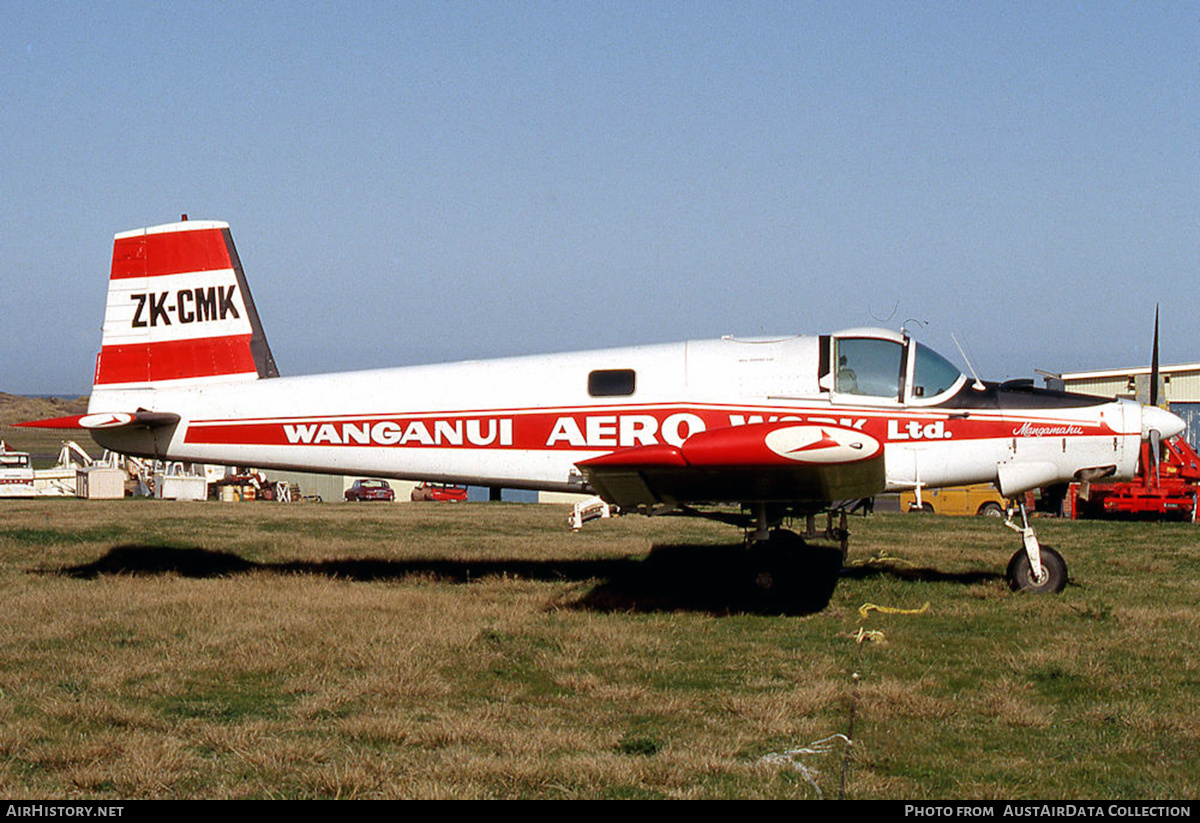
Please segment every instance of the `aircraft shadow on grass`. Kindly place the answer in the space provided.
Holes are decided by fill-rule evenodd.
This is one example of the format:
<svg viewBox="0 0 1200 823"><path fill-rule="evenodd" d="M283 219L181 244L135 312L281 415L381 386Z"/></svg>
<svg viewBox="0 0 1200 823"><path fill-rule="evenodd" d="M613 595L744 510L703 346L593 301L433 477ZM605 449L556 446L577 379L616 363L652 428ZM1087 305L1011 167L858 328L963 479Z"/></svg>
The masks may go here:
<svg viewBox="0 0 1200 823"><path fill-rule="evenodd" d="M477 560L352 558L312 561L255 562L231 552L201 548L130 544L117 545L93 562L47 571L84 580L112 574L143 576L174 574L189 578L211 578L262 571L280 574L306 574L353 581L392 581L415 576L465 584L485 577L502 575L519 579L570 582L597 581L593 587L560 603L559 607L598 611L696 611L712 613L809 614L823 610L828 605L839 577L867 578L886 576L918 581L945 581L971 584L1001 576L990 572L949 574L933 570L873 565L843 569L839 551L815 548L782 561L764 562L740 545L655 545L645 558L528 561L516 559Z"/></svg>
<svg viewBox="0 0 1200 823"><path fill-rule="evenodd" d="M872 564L856 565L842 570L841 574L843 578L866 580L884 577L913 582L941 582L971 585L992 581L1003 580L1005 576L1001 572L980 570L963 572L948 572L932 568L902 565L895 560L885 564Z"/></svg>

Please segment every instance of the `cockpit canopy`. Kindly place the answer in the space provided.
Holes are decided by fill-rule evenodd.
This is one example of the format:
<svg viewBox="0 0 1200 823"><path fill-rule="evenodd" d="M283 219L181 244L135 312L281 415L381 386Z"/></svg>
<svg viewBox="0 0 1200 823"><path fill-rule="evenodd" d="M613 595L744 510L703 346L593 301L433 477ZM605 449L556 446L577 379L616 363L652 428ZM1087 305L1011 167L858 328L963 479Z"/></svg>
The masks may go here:
<svg viewBox="0 0 1200 823"><path fill-rule="evenodd" d="M822 368L821 385L849 402L875 403L880 401L921 405L934 403L960 388L965 378L956 367L935 351L903 335L879 329L845 331L830 337L828 343L828 369Z"/></svg>

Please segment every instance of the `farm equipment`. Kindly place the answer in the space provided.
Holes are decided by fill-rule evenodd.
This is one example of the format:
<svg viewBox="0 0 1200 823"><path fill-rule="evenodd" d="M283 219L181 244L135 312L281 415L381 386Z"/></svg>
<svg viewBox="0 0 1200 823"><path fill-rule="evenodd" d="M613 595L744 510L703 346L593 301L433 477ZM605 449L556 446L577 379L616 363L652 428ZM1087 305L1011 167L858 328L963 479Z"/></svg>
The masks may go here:
<svg viewBox="0 0 1200 823"><path fill-rule="evenodd" d="M1200 454L1181 436L1163 440L1157 456L1151 442L1143 442L1138 476L1132 481L1107 483L1071 483L1067 499L1067 511L1073 519L1098 518L1185 519L1195 523L1200 495Z"/></svg>

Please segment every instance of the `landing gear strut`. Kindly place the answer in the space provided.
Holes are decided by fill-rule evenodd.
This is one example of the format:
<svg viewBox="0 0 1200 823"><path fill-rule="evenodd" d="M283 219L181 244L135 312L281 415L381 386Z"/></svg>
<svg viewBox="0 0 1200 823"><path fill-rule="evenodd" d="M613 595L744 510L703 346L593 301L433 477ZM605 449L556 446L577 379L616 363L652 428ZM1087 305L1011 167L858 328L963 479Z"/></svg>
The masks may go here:
<svg viewBox="0 0 1200 823"><path fill-rule="evenodd" d="M1034 593L1059 593L1065 588L1068 578L1067 567L1061 555L1053 549L1040 545L1035 532L1030 524L1026 508L1023 503L1019 505L1022 526L1013 522L1013 509L1009 509L1005 525L1021 535L1024 547L1013 555L1008 565L1006 574L1010 587L1015 591L1024 591Z"/></svg>

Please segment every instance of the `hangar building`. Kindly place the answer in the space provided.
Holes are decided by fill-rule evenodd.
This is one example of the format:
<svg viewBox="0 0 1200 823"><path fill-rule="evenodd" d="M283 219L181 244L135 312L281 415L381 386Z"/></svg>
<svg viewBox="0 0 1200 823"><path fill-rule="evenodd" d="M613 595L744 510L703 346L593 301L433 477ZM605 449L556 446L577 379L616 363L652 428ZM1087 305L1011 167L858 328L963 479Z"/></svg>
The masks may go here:
<svg viewBox="0 0 1200 823"><path fill-rule="evenodd" d="M1060 375L1039 371L1045 378L1047 387L1101 396L1136 399L1144 403L1149 402L1150 366L1136 368L1064 373ZM1187 426L1184 435L1192 446L1200 450L1200 363L1160 366L1161 381L1160 397L1167 402L1170 410L1184 420Z"/></svg>

